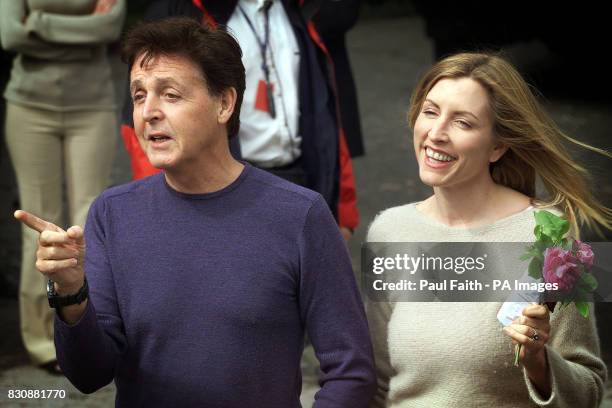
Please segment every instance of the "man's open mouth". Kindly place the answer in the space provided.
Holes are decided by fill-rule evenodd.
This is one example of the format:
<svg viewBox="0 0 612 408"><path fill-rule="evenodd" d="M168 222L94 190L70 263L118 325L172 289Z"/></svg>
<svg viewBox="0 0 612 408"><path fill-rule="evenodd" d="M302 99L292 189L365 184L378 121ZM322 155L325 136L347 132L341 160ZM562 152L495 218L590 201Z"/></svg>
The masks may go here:
<svg viewBox="0 0 612 408"><path fill-rule="evenodd" d="M168 136L164 135L151 135L147 138L150 140L154 142L162 142L167 140L171 140L172 139Z"/></svg>

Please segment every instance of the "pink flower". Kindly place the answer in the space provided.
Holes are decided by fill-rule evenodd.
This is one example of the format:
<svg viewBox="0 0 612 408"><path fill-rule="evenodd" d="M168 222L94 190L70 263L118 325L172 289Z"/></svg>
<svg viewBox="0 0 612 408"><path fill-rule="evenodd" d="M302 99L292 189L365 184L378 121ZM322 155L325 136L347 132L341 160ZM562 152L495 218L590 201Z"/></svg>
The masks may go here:
<svg viewBox="0 0 612 408"><path fill-rule="evenodd" d="M586 267L589 268L593 265L594 255L591 246L576 239L574 243L574 248L576 252L576 256L581 263Z"/></svg>
<svg viewBox="0 0 612 408"><path fill-rule="evenodd" d="M574 284L580 273L580 271L577 266L577 260L572 255L571 251L567 251L559 247L554 247L545 249L544 257L543 275L545 282L553 283L557 283L560 291L572 290Z"/></svg>

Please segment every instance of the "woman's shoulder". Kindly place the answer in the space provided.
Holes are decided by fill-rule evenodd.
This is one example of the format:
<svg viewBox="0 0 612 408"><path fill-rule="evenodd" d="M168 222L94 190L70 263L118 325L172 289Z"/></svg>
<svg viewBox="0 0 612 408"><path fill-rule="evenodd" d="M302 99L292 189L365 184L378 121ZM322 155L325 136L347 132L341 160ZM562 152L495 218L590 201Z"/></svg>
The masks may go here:
<svg viewBox="0 0 612 408"><path fill-rule="evenodd" d="M533 207L534 207L534 211L539 211L544 210L552 213L557 216L564 217L566 217L565 213L560 209L556 207L552 206L542 205L544 204L535 203Z"/></svg>
<svg viewBox="0 0 612 408"><path fill-rule="evenodd" d="M401 218L415 214L417 210L416 205L420 202L413 202L405 204L388 208L379 212L374 221L384 221L388 219L394 219Z"/></svg>
<svg viewBox="0 0 612 408"><path fill-rule="evenodd" d="M414 202L390 208L380 211L371 223L368 230L367 239L368 242L382 242L389 241L390 238L406 230L414 230L418 223L417 221L418 211L416 207L417 202Z"/></svg>

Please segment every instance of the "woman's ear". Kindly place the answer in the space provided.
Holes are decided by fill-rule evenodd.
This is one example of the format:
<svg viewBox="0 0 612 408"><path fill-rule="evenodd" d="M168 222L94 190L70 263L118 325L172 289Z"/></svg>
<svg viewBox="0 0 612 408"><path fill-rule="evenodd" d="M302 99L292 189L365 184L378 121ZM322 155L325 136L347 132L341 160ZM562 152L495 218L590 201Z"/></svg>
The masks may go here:
<svg viewBox="0 0 612 408"><path fill-rule="evenodd" d="M232 115L234 111L237 98L237 93L235 88L231 87L226 89L221 93L220 97L220 101L218 115L218 124L227 124Z"/></svg>
<svg viewBox="0 0 612 408"><path fill-rule="evenodd" d="M497 141L490 154L489 161L490 163L494 163L498 161L506 152L508 150L508 146L504 144L500 141Z"/></svg>

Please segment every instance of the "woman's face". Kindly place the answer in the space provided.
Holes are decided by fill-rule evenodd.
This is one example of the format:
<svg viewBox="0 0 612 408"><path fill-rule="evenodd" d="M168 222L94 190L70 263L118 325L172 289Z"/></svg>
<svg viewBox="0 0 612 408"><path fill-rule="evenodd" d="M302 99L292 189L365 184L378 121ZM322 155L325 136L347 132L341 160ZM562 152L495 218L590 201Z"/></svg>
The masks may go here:
<svg viewBox="0 0 612 408"><path fill-rule="evenodd" d="M495 144L493 132L493 117L489 104L489 98L485 89L473 79L465 77L464 78L439 80L429 92L422 106L414 127L414 147L419 166L420 177L423 183L433 187L444 187L459 186L489 180L489 163L497 161L507 149Z"/></svg>

